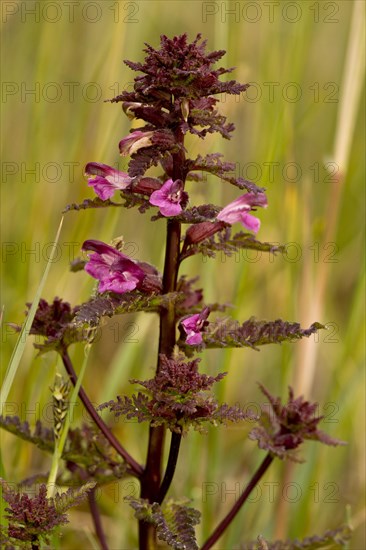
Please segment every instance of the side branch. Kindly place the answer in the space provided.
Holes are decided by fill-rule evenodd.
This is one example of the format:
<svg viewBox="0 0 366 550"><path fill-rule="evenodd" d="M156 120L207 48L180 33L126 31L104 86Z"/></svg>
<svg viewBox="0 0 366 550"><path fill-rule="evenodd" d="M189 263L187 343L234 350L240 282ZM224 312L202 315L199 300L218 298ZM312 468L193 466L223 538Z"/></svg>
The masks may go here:
<svg viewBox="0 0 366 550"><path fill-rule="evenodd" d="M131 473L137 477L141 477L143 472L142 466L136 462L130 454L123 447L96 411L89 399L84 389L80 386L79 396L90 416L106 438L110 444L125 461L129 465ZM77 377L70 358L66 350L62 354L62 361L73 385L75 385L77 381Z"/></svg>
<svg viewBox="0 0 366 550"><path fill-rule="evenodd" d="M160 505L162 503L168 491L174 476L178 458L180 446L182 435L175 432L172 432L170 448L168 461L164 477L159 492L157 501Z"/></svg>

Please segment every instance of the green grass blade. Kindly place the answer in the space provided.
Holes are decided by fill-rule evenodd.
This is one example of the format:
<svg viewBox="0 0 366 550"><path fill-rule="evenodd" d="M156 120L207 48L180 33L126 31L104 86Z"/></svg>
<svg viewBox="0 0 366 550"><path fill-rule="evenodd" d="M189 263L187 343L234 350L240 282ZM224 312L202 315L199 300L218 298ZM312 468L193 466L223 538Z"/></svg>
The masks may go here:
<svg viewBox="0 0 366 550"><path fill-rule="evenodd" d="M86 528L84 528L84 532L90 544L92 550L100 550L101 548L101 547L98 542L98 541L94 535Z"/></svg>
<svg viewBox="0 0 366 550"><path fill-rule="evenodd" d="M4 403L7 399L24 351L28 334L32 325L33 321L39 302L43 289L49 273L50 267L54 257L57 247L63 223L63 217L62 217L51 251L45 270L40 283L38 287L33 301L25 322L23 325L9 363L4 379L0 393L0 404Z"/></svg>

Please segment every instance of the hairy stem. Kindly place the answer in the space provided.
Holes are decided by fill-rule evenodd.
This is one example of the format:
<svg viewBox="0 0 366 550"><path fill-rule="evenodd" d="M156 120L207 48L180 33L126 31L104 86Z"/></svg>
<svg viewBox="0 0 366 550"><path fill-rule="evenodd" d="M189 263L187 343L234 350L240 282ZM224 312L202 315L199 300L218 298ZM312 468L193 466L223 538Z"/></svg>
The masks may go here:
<svg viewBox="0 0 366 550"><path fill-rule="evenodd" d="M177 463L182 435L175 432L172 432L170 448L168 461L164 477L159 492L157 501L160 505L162 503L168 491L174 475Z"/></svg>
<svg viewBox="0 0 366 550"><path fill-rule="evenodd" d="M142 476L143 471L142 466L136 462L130 454L123 447L96 411L89 399L84 389L81 386L78 394L90 416L106 438L110 444L125 461L129 465L130 473L138 477ZM74 386L78 380L70 358L70 357L65 349L62 353L62 360L66 370Z"/></svg>
<svg viewBox="0 0 366 550"><path fill-rule="evenodd" d="M148 499L150 503L157 501L161 480L161 473L165 434L166 429L163 425L158 427L150 427L147 458L145 471L141 479L141 498ZM163 279L163 293L173 292L176 288L178 272L180 239L180 223L174 220L167 220L167 237L166 252ZM157 371L159 373L160 365L160 353L169 356L173 353L175 342L175 313L174 304L170 304L165 308L161 310L160 317L159 352ZM140 520L139 530L140 536L140 550L151 550L156 548L156 535L154 526Z"/></svg>
<svg viewBox="0 0 366 550"><path fill-rule="evenodd" d="M96 500L95 495L95 488L88 492L88 497L89 505L97 537L99 541L102 550L108 550L108 547L106 539L101 520L100 513Z"/></svg>
<svg viewBox="0 0 366 550"><path fill-rule="evenodd" d="M243 492L232 508L229 512L216 528L212 534L200 549L203 550L209 550L217 541L228 527L250 495L250 494L273 461L273 456L267 454Z"/></svg>
<svg viewBox="0 0 366 550"><path fill-rule="evenodd" d="M165 434L166 430L164 426L150 427L146 466L141 481L141 498L148 499L150 503L157 502L160 487ZM179 266L181 223L173 219L167 219L167 225L166 246L163 279L163 294L176 291ZM160 368L160 354L171 356L176 342L175 337L176 325L174 304L170 303L167 307L160 310L159 346L158 351L157 374ZM156 546L156 530L154 526L143 521L139 521L139 538L140 550L154 550ZM178 179L185 180L184 167L185 156L183 146L179 152L172 155L173 165L172 180ZM183 144L183 133L177 130L176 138L179 143Z"/></svg>

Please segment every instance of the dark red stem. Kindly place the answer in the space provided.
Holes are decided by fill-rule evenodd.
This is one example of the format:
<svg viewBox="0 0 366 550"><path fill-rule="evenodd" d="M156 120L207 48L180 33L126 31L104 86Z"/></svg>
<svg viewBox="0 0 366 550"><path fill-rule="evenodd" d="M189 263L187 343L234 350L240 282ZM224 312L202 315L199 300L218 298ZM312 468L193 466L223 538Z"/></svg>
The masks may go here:
<svg viewBox="0 0 366 550"><path fill-rule="evenodd" d="M93 420L110 444L125 461L128 465L130 469L130 473L138 477L142 476L143 469L123 447L96 411L82 387L80 387L78 394L87 411ZM73 385L75 386L77 381L77 377L70 358L67 351L65 350L61 353L63 363Z"/></svg>
<svg viewBox="0 0 366 550"><path fill-rule="evenodd" d="M99 541L102 550L109 550L106 539L101 520L100 513L96 500L95 495L95 487L88 492L88 497L89 505L97 537Z"/></svg>
<svg viewBox="0 0 366 550"><path fill-rule="evenodd" d="M141 498L147 499L150 503L157 502L161 483L162 463L166 428L162 426L157 427L150 427L146 466L141 481ZM167 219L167 227L166 246L163 279L163 294L176 291L179 266L181 227L179 220ZM157 374L160 368L160 354L171 357L176 341L175 333L176 329L175 307L173 302L160 310L160 323ZM156 548L156 531L155 526L144 521L139 521L139 550L152 550ZM184 166L185 160L183 146L178 153L172 155L173 163L173 172L171 176L173 180L185 180ZM176 138L179 143L183 145L183 133L177 130Z"/></svg>
<svg viewBox="0 0 366 550"><path fill-rule="evenodd" d="M171 439L169 455L168 461L165 473L164 478L161 485L158 496L157 501L160 505L162 503L168 491L174 476L178 458L180 446L182 435L172 431Z"/></svg>

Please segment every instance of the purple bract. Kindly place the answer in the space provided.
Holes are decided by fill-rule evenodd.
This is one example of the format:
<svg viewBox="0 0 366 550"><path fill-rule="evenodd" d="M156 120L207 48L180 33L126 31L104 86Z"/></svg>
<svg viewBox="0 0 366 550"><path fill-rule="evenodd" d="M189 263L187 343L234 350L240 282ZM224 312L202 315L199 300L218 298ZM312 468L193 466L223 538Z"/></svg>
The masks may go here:
<svg viewBox="0 0 366 550"><path fill-rule="evenodd" d="M152 145L151 139L154 133L153 131L148 131L144 132L139 130L136 130L124 138L120 141L119 146L120 154L123 156L131 155L136 152L141 148L148 147Z"/></svg>

